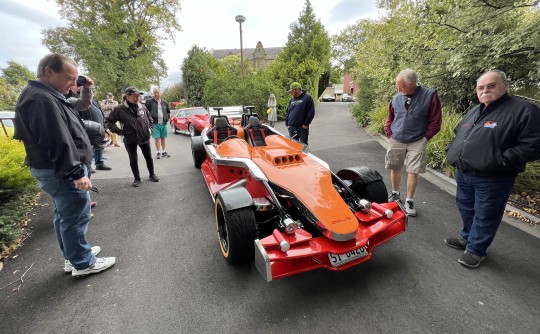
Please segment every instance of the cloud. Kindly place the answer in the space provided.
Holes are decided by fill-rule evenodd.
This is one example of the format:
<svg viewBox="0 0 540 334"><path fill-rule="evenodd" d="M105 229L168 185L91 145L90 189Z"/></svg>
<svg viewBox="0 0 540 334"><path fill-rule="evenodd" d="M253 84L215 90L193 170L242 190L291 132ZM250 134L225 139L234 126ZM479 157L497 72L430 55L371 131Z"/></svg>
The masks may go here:
<svg viewBox="0 0 540 334"><path fill-rule="evenodd" d="M40 27L53 27L65 25L64 21L60 19L57 13L52 14L42 10L49 8L56 8L45 4L45 8L41 10L37 10L33 8L12 0L2 0L2 7L0 7L0 13L6 16L8 20L13 19L17 21L22 21L26 24L36 25ZM31 1L26 2L31 5Z"/></svg>
<svg viewBox="0 0 540 334"><path fill-rule="evenodd" d="M163 89L172 86L182 80L182 75L181 71L171 71L173 72L169 72L167 78L163 79L160 84L160 87Z"/></svg>
<svg viewBox="0 0 540 334"><path fill-rule="evenodd" d="M47 28L66 25L65 21L61 20L58 14L51 14L58 10L55 3L41 0L38 5L35 1L26 1L25 3L39 9L35 9L11 0L2 0L2 5L0 8L0 39L2 42L2 51L0 54L0 67L5 67L8 60L13 60L20 64L27 66L30 70L35 71L39 60L46 54L50 52L46 47L41 44L41 31Z"/></svg>
<svg viewBox="0 0 540 334"><path fill-rule="evenodd" d="M375 17L377 13L377 9L375 1L344 0L342 0L334 6L330 12L329 21L332 24L337 24L343 26L345 22L353 23L360 19L372 17Z"/></svg>

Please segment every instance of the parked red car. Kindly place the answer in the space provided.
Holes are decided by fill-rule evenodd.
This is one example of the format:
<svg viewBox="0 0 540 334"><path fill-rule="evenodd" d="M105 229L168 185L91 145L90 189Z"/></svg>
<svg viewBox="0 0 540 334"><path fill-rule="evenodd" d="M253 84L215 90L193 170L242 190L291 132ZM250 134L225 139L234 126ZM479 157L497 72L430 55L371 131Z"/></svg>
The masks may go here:
<svg viewBox="0 0 540 334"><path fill-rule="evenodd" d="M209 124L209 113L205 108L201 107L194 107L188 108L179 109L176 114L170 117L170 122L171 130L175 133L179 133L188 134L191 136L195 136L200 135L201 131Z"/></svg>

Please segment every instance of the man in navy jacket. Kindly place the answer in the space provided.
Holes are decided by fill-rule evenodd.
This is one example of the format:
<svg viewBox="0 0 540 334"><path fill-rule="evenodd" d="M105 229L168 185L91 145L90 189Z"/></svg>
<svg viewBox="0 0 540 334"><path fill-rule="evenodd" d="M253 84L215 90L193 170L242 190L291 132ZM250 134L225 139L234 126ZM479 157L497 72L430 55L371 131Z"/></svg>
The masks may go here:
<svg viewBox="0 0 540 334"><path fill-rule="evenodd" d="M298 82L293 82L290 86L289 92L291 93L293 97L289 102L286 111L285 124L288 129L290 137L296 139L308 146L309 126L315 115L314 102L310 94L307 93Z"/></svg>
<svg viewBox="0 0 540 334"><path fill-rule="evenodd" d="M447 147L447 161L457 168L456 180L457 184L456 202L464 224L458 238L445 238L445 242L449 247L466 250L457 261L467 267L476 268L487 255L487 249L493 241L503 216L506 204L513 187L517 174L525 170L526 163L540 159L540 133L537 128L540 123L540 108L522 99L508 95L509 81L503 71L493 69L481 75L477 81L476 91L480 103L469 111L455 129L455 137Z"/></svg>

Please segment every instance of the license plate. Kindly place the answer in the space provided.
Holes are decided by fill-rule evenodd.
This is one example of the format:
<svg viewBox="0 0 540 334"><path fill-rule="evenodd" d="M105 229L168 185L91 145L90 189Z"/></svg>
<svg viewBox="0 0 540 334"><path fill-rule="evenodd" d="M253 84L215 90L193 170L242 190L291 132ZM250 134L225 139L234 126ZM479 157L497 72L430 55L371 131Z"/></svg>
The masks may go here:
<svg viewBox="0 0 540 334"><path fill-rule="evenodd" d="M329 253L328 256L331 263L333 267L338 267L349 262L353 261L366 256L368 255L368 253L365 246L364 247L354 250L348 252L343 254L337 254Z"/></svg>

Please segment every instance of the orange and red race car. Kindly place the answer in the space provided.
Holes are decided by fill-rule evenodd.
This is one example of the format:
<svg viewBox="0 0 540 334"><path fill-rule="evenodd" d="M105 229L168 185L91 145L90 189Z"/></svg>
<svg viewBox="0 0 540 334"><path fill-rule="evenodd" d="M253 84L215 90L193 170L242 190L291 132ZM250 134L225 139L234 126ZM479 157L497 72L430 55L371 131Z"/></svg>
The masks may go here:
<svg viewBox="0 0 540 334"><path fill-rule="evenodd" d="M408 219L398 202L388 202L388 193L379 172L367 167L354 167L332 172L327 163L310 153L305 145L287 137L273 128L261 124L252 107L246 107L247 111L242 117L240 126L230 126L227 117L219 115L211 117L210 124L200 135L192 137L191 146L195 167L200 168L214 202L216 226L221 252L228 261L235 263L248 262L255 258L255 266L267 282L292 275L320 268L336 271L345 270L370 259L375 248L386 241L405 231Z"/></svg>

